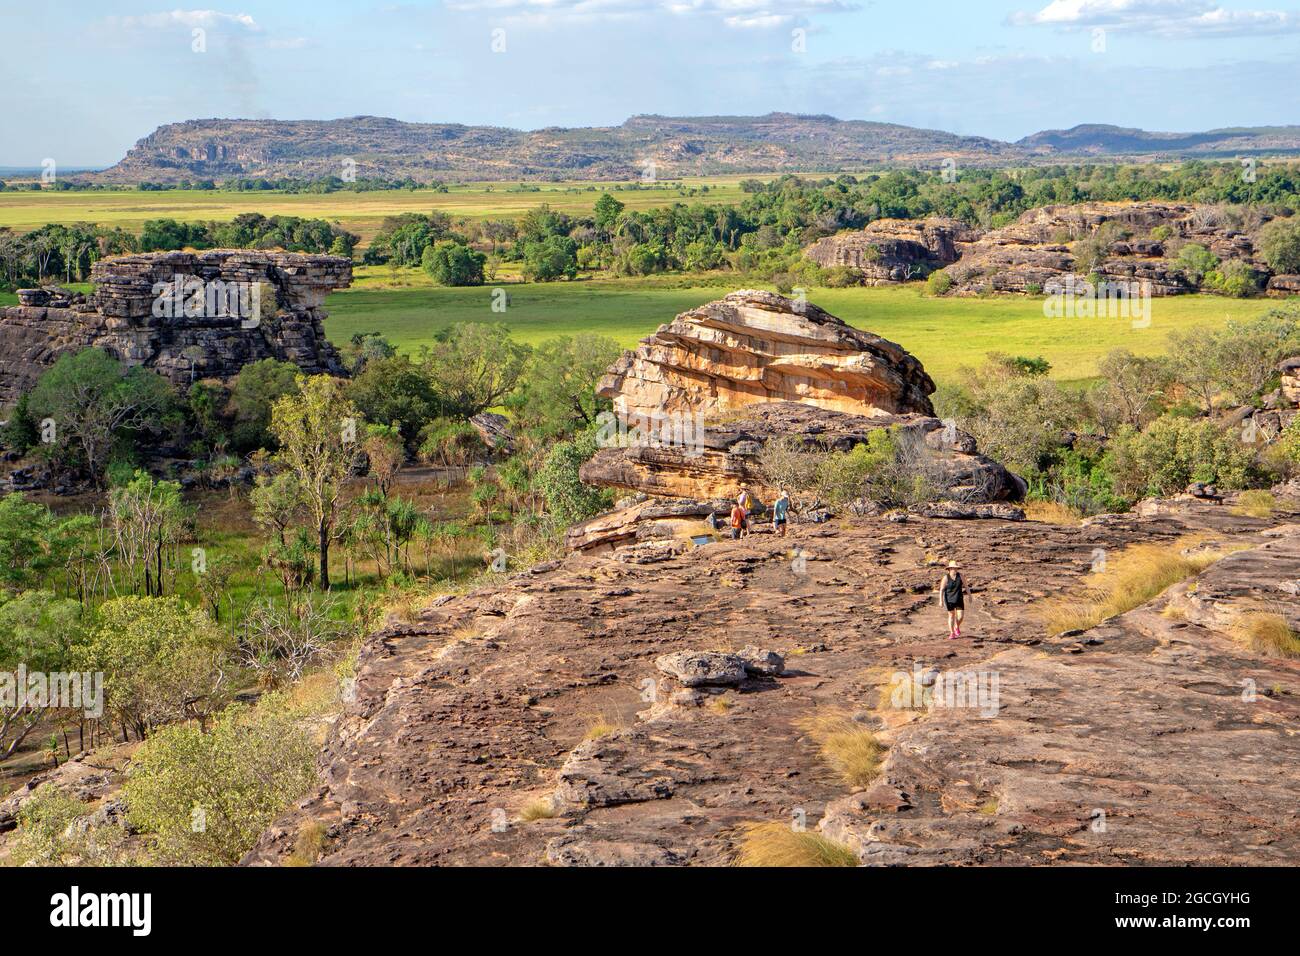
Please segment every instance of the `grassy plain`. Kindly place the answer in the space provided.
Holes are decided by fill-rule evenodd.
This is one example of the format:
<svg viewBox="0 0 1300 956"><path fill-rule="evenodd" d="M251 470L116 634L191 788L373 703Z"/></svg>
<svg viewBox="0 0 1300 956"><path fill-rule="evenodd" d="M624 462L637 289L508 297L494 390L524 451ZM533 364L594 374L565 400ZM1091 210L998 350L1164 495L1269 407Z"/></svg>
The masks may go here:
<svg viewBox="0 0 1300 956"><path fill-rule="evenodd" d="M449 185L448 192L399 190L324 194L174 190L0 192L0 226L26 231L51 223L89 222L138 230L147 219L170 218L186 221L230 221L240 214L253 212L326 219L360 235L364 244L370 241L385 217L399 213L440 211L468 219L514 218L543 203L570 214L589 213L599 195L619 183L576 181L560 183L529 183L525 192L516 184L498 182ZM627 208L642 209L684 202L736 203L743 196L738 183L743 179L769 179L762 175L691 178L655 185L627 184L638 187L612 192ZM691 198L687 191L707 185L708 191Z"/></svg>
<svg viewBox="0 0 1300 956"><path fill-rule="evenodd" d="M413 352L451 324L459 322L504 322L518 340L534 345L554 336L594 332L630 347L679 313L754 284L724 273L643 279L592 279L544 284L519 282L516 275L501 274L495 284L472 288L437 287L420 270L357 266L354 287L332 294L327 301L327 332L335 343L344 343L356 332L379 332L404 351ZM1042 299L1017 296L978 298L937 298L925 296L920 283L896 287L808 290L809 300L857 327L880 334L915 353L938 383L955 382L961 368L978 366L989 351L1044 357L1053 364L1052 377L1065 382L1094 378L1097 360L1113 348L1126 348L1138 354L1167 353L1167 334L1174 329L1222 327L1228 320L1254 317L1286 303L1277 299L1230 299L1206 294L1153 299L1151 326L1135 329L1129 319L1048 319L1043 316ZM493 288L503 289L509 297L505 313L492 311ZM0 305L17 304L16 295L0 293Z"/></svg>
<svg viewBox="0 0 1300 956"><path fill-rule="evenodd" d="M1130 319L1045 319L1040 298L1013 296L982 298L935 298L924 295L920 283L896 287L808 290L808 299L853 325L896 341L918 357L938 383L953 381L962 366L977 366L991 350L1049 359L1054 378L1071 382L1096 376L1096 361L1112 348L1127 348L1138 354L1166 353L1168 333L1175 329L1221 327L1226 321L1259 315L1282 304L1274 299L1233 299L1204 295L1153 299L1150 328L1134 328ZM595 279L545 284L513 283L500 276L497 285L510 295L505 313L492 312L493 286L454 289L435 286L417 270L358 267L355 286L330 296L326 328L333 341L344 342L355 332L379 332L403 350L413 351L454 322L504 322L519 340L533 344L553 336L590 332L606 335L628 348L679 313L751 284L726 274L655 279Z"/></svg>

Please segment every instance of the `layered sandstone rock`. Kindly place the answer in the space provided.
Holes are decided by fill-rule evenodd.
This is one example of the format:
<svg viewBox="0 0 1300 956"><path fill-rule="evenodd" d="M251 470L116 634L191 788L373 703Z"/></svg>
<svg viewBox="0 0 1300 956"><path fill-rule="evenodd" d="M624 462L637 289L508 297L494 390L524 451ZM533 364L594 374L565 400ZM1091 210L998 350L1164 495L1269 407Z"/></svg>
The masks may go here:
<svg viewBox="0 0 1300 956"><path fill-rule="evenodd" d="M744 290L677 316L620 358L599 383L598 394L612 400L619 413L654 414L701 411L711 413L767 402L793 401L860 415L933 414L929 396L936 387L917 360L901 347L874 334L858 330L812 304L761 291Z"/></svg>
<svg viewBox="0 0 1300 956"><path fill-rule="evenodd" d="M129 364L150 367L181 387L199 378L231 379L247 363L266 358L295 363L307 373L343 373L339 356L324 334L322 302L330 291L351 283L351 261L345 257L242 250L213 250L201 252L160 252L110 258L96 262L91 273L97 291L87 300L29 293L19 306L0 309L0 403L12 401L32 384L60 355L90 347L101 348ZM222 309L216 295L186 294L160 305L160 299L178 288L218 290L258 305L256 316L246 308Z"/></svg>
<svg viewBox="0 0 1300 956"><path fill-rule="evenodd" d="M824 268L846 267L858 274L865 285L879 285L923 278L931 272L957 261L961 254L961 246L978 238L979 231L959 220L932 216L923 220L880 219L858 231L827 237L813 244L806 252L807 257Z"/></svg>

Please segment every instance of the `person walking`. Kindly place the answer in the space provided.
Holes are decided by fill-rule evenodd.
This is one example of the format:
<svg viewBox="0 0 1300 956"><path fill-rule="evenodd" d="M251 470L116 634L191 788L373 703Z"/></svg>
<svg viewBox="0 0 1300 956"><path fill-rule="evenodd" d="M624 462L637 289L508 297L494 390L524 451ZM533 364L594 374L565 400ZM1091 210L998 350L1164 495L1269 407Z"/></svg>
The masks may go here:
<svg viewBox="0 0 1300 956"><path fill-rule="evenodd" d="M730 517L731 534L733 540L739 540L742 536L747 520L745 509L738 503L733 506Z"/></svg>
<svg viewBox="0 0 1300 956"><path fill-rule="evenodd" d="M961 625L964 615L964 596L966 589L957 561L949 561L946 572L940 582L938 588L943 606L947 614L949 630L949 639L961 638Z"/></svg>
<svg viewBox="0 0 1300 956"><path fill-rule="evenodd" d="M782 489L773 507L773 532L783 538L786 536L786 530L790 500L786 490Z"/></svg>

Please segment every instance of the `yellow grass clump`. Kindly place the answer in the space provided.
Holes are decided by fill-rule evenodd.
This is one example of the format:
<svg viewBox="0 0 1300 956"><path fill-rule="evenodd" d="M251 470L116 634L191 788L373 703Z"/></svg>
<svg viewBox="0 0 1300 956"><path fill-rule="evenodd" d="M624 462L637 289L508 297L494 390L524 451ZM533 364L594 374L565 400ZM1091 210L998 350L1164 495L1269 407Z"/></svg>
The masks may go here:
<svg viewBox="0 0 1300 956"><path fill-rule="evenodd" d="M816 833L794 831L789 825L779 822L745 824L735 865L743 867L851 867L859 865L857 857L849 848Z"/></svg>
<svg viewBox="0 0 1300 956"><path fill-rule="evenodd" d="M520 819L525 822L532 822L537 820L554 818L559 813L553 800L546 798L539 798L528 803L520 810Z"/></svg>
<svg viewBox="0 0 1300 956"><path fill-rule="evenodd" d="M1238 515L1260 518L1268 518L1272 517L1278 506L1277 498L1268 490L1251 490L1240 493L1232 511Z"/></svg>
<svg viewBox="0 0 1300 956"><path fill-rule="evenodd" d="M806 718L797 725L817 743L823 760L851 787L864 788L879 774L884 748L872 732L845 716L829 714Z"/></svg>
<svg viewBox="0 0 1300 956"><path fill-rule="evenodd" d="M1022 506L1028 520L1051 524L1075 526L1080 525L1084 515L1076 509L1058 502L1043 500L1025 501Z"/></svg>
<svg viewBox="0 0 1300 956"><path fill-rule="evenodd" d="M1171 586L1196 575L1225 555L1223 551L1188 552L1199 543L1197 539L1186 537L1172 543L1141 543L1107 556L1105 569L1091 574L1077 591L1045 602L1042 617L1047 634L1055 634L1072 630L1086 630L1113 616L1124 613L1149 601Z"/></svg>
<svg viewBox="0 0 1300 956"><path fill-rule="evenodd" d="M620 728L602 717L592 722L587 728L582 739L588 741L599 739L614 733Z"/></svg>
<svg viewBox="0 0 1300 956"><path fill-rule="evenodd" d="M1300 657L1300 636L1289 624L1286 618L1280 613L1261 612L1244 615L1233 632L1238 640L1253 651L1269 657L1294 658Z"/></svg>

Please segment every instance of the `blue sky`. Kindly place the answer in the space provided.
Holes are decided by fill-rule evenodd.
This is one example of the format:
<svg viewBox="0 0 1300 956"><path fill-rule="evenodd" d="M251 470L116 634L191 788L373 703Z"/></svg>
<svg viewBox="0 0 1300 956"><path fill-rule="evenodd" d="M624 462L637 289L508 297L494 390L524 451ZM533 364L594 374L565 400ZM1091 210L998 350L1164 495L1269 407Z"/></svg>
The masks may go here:
<svg viewBox="0 0 1300 956"><path fill-rule="evenodd" d="M1043 129L1094 121L1165 130L1300 123L1300 11L1273 0L607 0L439 0L399 3L288 0L236 2L210 8L108 0L71 0L42 4L0 0L0 165L34 166L51 156L62 166L107 165L160 124L206 117L336 118L362 114L519 127L614 125L639 112L673 115L754 114L780 110L895 122L1012 139ZM202 30L205 50L195 51L195 30Z"/></svg>

